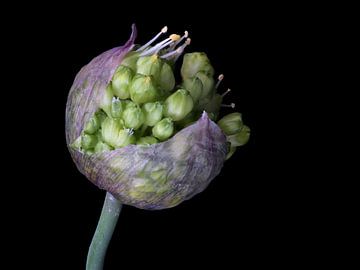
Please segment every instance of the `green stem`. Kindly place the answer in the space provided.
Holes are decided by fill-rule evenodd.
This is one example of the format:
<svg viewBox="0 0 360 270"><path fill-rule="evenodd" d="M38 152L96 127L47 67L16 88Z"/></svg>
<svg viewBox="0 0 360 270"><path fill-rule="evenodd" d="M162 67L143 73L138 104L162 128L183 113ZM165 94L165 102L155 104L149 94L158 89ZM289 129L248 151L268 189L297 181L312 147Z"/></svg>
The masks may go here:
<svg viewBox="0 0 360 270"><path fill-rule="evenodd" d="M94 235L91 244L89 248L86 266L86 270L102 270L107 249L108 245L110 241L118 219L122 206L121 202L116 199L109 193L107 193L105 199L100 218Z"/></svg>

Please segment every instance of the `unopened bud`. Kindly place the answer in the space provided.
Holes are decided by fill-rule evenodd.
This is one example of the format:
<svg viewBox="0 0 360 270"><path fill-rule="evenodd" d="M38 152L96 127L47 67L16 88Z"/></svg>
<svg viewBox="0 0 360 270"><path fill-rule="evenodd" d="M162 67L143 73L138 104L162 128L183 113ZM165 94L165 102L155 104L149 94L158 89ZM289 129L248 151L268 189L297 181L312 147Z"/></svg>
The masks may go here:
<svg viewBox="0 0 360 270"><path fill-rule="evenodd" d="M94 149L95 153L99 153L107 151L109 151L113 150L113 147L112 147L106 143L105 143L101 141L99 141L96 145Z"/></svg>
<svg viewBox="0 0 360 270"><path fill-rule="evenodd" d="M159 78L162 65L162 60L157 56L159 55L154 54L154 55L138 57L140 58L137 61L137 73L150 76L151 75L155 78Z"/></svg>
<svg viewBox="0 0 360 270"><path fill-rule="evenodd" d="M112 105L111 110L112 117L116 118L120 118L124 110L125 104L119 98L115 98L115 96L112 101Z"/></svg>
<svg viewBox="0 0 360 270"><path fill-rule="evenodd" d="M84 150L88 150L89 149L94 148L97 142L97 137L96 135L84 134L81 137L81 146Z"/></svg>
<svg viewBox="0 0 360 270"><path fill-rule="evenodd" d="M147 103L143 105L142 109L145 117L144 124L148 126L153 126L162 119L163 113L163 107L160 102L156 102L152 103Z"/></svg>
<svg viewBox="0 0 360 270"><path fill-rule="evenodd" d="M93 134L98 130L100 126L100 122L99 119L96 114L94 116L90 118L86 125L85 124L84 132L88 134Z"/></svg>
<svg viewBox="0 0 360 270"><path fill-rule="evenodd" d="M153 144L158 143L158 141L155 137L151 136L144 136L146 137L142 137L137 140L136 144L139 145L149 145Z"/></svg>
<svg viewBox="0 0 360 270"><path fill-rule="evenodd" d="M123 113L122 118L124 121L125 127L134 129L135 130L139 128L144 122L144 115L140 107L138 106L134 106L136 107L130 107L125 109Z"/></svg>
<svg viewBox="0 0 360 270"><path fill-rule="evenodd" d="M105 93L104 93L99 107L104 111L105 111L108 116L111 117L111 107L112 103L113 93L112 88L110 83L105 90Z"/></svg>
<svg viewBox="0 0 360 270"><path fill-rule="evenodd" d="M167 139L173 134L174 130L174 126L172 120L168 118L164 118L155 125L152 130L153 135L157 138L162 141Z"/></svg>
<svg viewBox="0 0 360 270"><path fill-rule="evenodd" d="M203 72L208 76L212 77L214 74L214 70L206 54L202 52L195 52L193 53L188 53L184 55L183 62L181 69L181 75L183 79L191 78L195 76L199 71Z"/></svg>
<svg viewBox="0 0 360 270"><path fill-rule="evenodd" d="M167 92L171 91L174 88L175 84L175 79L172 68L171 69L170 65L165 62L164 61L162 68L161 67L160 77L158 78L158 82L161 90L163 90Z"/></svg>
<svg viewBox="0 0 360 270"><path fill-rule="evenodd" d="M195 76L197 78L202 82L202 90L201 97L199 98L203 98L208 97L213 95L215 91L214 82L214 80L212 76L208 76L206 73L202 72L198 72Z"/></svg>
<svg viewBox="0 0 360 270"><path fill-rule="evenodd" d="M129 85L131 82L134 75L133 71L128 67L121 65L117 70L112 79L112 85L113 93L118 97L122 99L128 99L130 96L129 89Z"/></svg>
<svg viewBox="0 0 360 270"><path fill-rule="evenodd" d="M250 129L248 126L244 125L243 126L239 133L235 133L237 134L227 136L227 140L231 143L231 146L241 146L247 143L249 139L250 135Z"/></svg>
<svg viewBox="0 0 360 270"><path fill-rule="evenodd" d="M186 115L192 111L194 105L193 100L188 91L184 89L179 89L174 93L167 98L164 105L164 114L166 117L170 117L173 121L178 121L186 117Z"/></svg>
<svg viewBox="0 0 360 270"><path fill-rule="evenodd" d="M151 76L146 76L138 74L134 78L130 86L130 94L131 98L135 103L140 104L144 103L153 102L158 98L159 94L158 90L155 86L153 80Z"/></svg>
<svg viewBox="0 0 360 270"><path fill-rule="evenodd" d="M244 125L243 124L242 117L240 113L236 112L235 113L231 113L225 116L217 122L218 125L223 131L226 135L232 135L237 133L240 132Z"/></svg>
<svg viewBox="0 0 360 270"><path fill-rule="evenodd" d="M130 68L133 71L137 70L136 69L136 64L139 57L139 53L134 51L132 51L128 53L122 61L121 64L122 66L126 66Z"/></svg>
<svg viewBox="0 0 360 270"><path fill-rule="evenodd" d="M202 95L202 91L203 85L200 79L196 77L192 78L188 78L183 81L183 86L190 94L195 104L196 103L197 103Z"/></svg>

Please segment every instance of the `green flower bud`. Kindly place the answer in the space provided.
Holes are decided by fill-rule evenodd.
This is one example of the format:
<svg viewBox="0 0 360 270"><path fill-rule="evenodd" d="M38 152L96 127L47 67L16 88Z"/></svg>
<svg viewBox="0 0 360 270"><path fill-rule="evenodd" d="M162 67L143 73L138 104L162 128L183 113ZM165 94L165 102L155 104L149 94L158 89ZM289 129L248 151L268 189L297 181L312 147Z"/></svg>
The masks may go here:
<svg viewBox="0 0 360 270"><path fill-rule="evenodd" d="M159 92L155 86L153 82L153 80L151 76L146 76L138 74L134 78L130 86L130 94L131 98L135 103L139 104L156 101L159 95Z"/></svg>
<svg viewBox="0 0 360 270"><path fill-rule="evenodd" d="M178 121L186 117L186 115L192 111L194 105L193 100L190 95L188 91L184 89L179 89L174 93L167 98L164 105L164 115L171 118L175 121Z"/></svg>
<svg viewBox="0 0 360 270"><path fill-rule="evenodd" d="M113 93L118 97L122 99L126 99L130 97L129 89L129 85L131 82L133 78L134 74L132 70L128 67L121 65L117 70L112 79L112 85Z"/></svg>
<svg viewBox="0 0 360 270"><path fill-rule="evenodd" d="M212 76L208 76L206 73L202 72L197 72L199 73L196 73L195 77L201 80L202 84L202 91L200 99L201 98L207 97L213 95L215 91L214 84L214 80Z"/></svg>
<svg viewBox="0 0 360 270"><path fill-rule="evenodd" d="M120 131L123 130L124 126L122 124L118 119L106 118L103 122L101 126L101 134L103 141L113 147L119 147L119 146L122 142L122 138L119 138Z"/></svg>
<svg viewBox="0 0 360 270"><path fill-rule="evenodd" d="M204 107L204 110L209 113L209 117L214 121L217 119L220 109L223 98L221 95L217 94L216 93Z"/></svg>
<svg viewBox="0 0 360 270"><path fill-rule="evenodd" d="M160 74L162 66L162 60L158 57L157 53L153 55L149 56L144 56L140 57L137 61L137 73L150 76L151 75L156 79L160 78Z"/></svg>
<svg viewBox="0 0 360 270"><path fill-rule="evenodd" d="M195 52L193 53L188 53L184 55L183 62L181 69L181 75L183 79L184 80L188 78L192 78L193 77L200 71L204 72L206 75L212 77L214 74L214 70L210 63L210 62L206 54L201 52Z"/></svg>
<svg viewBox="0 0 360 270"><path fill-rule="evenodd" d="M94 116L90 118L86 125L85 124L84 132L88 134L93 134L99 129L100 125L100 121L96 114Z"/></svg>
<svg viewBox="0 0 360 270"><path fill-rule="evenodd" d="M199 78L195 77L196 78L188 78L184 80L182 85L190 94L194 102L197 103L202 95L202 90L203 86L202 82Z"/></svg>
<svg viewBox="0 0 360 270"><path fill-rule="evenodd" d="M124 105L124 110L128 108L135 107L139 106L138 105L130 100L125 100L123 101Z"/></svg>
<svg viewBox="0 0 360 270"><path fill-rule="evenodd" d="M105 90L105 92L100 103L100 105L99 107L104 111L105 111L108 116L111 117L111 110L113 94L112 88L110 83Z"/></svg>
<svg viewBox="0 0 360 270"><path fill-rule="evenodd" d="M144 122L145 118L143 113L140 107L138 106L134 106L136 107L130 107L125 109L123 113L122 118L124 121L124 123L127 128L138 129Z"/></svg>
<svg viewBox="0 0 360 270"><path fill-rule="evenodd" d="M124 66L129 67L132 71L136 71L136 64L139 57L139 53L134 51L132 51L128 53L125 58L121 61L121 65Z"/></svg>
<svg viewBox="0 0 360 270"><path fill-rule="evenodd" d="M95 113L95 114L99 122L100 127L101 125L101 123L107 118L107 114L102 110L100 110Z"/></svg>
<svg viewBox="0 0 360 270"><path fill-rule="evenodd" d="M164 61L162 68L161 67L160 77L158 80L159 86L161 89L167 92L171 91L174 88L175 84L175 79L172 68L171 69L170 65L165 62Z"/></svg>
<svg viewBox="0 0 360 270"><path fill-rule="evenodd" d="M243 125L242 129L237 133L236 134L227 136L227 140L231 143L231 146L241 146L247 143L249 139L250 135L250 128L245 125Z"/></svg>
<svg viewBox="0 0 360 270"><path fill-rule="evenodd" d="M113 97L111 111L112 117L116 118L120 118L124 110L125 104L118 98Z"/></svg>
<svg viewBox="0 0 360 270"><path fill-rule="evenodd" d="M113 150L113 147L112 147L105 143L101 141L99 141L96 145L94 149L95 154L96 153L99 153Z"/></svg>
<svg viewBox="0 0 360 270"><path fill-rule="evenodd" d="M139 145L149 145L153 144L158 143L158 141L155 137L151 136L144 136L146 137L142 137L137 140L136 144Z"/></svg>
<svg viewBox="0 0 360 270"><path fill-rule="evenodd" d="M169 118L164 118L155 125L152 130L153 135L157 138L162 141L167 139L173 134L174 130L174 126L172 120Z"/></svg>
<svg viewBox="0 0 360 270"><path fill-rule="evenodd" d="M233 135L241 131L244 125L243 124L242 117L240 113L236 112L235 113L231 113L225 116L217 122L218 125L223 131L226 135Z"/></svg>
<svg viewBox="0 0 360 270"><path fill-rule="evenodd" d="M163 107L160 102L156 102L152 103L147 103L143 105L142 109L145 117L144 124L148 126L153 126L162 119L163 111Z"/></svg>
<svg viewBox="0 0 360 270"><path fill-rule="evenodd" d="M85 134L85 132L81 137L81 146L84 150L88 150L89 149L94 148L97 143L98 140L96 135Z"/></svg>

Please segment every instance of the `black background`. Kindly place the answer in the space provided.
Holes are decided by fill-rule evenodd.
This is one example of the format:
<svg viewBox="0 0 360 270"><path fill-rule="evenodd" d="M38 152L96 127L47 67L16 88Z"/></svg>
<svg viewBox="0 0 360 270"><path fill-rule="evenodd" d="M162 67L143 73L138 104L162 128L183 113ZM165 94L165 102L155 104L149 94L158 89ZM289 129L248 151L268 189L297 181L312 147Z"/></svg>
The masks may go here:
<svg viewBox="0 0 360 270"><path fill-rule="evenodd" d="M276 120L276 116L285 112L279 106L278 96L284 98L292 74L286 65L300 55L294 53L293 46L301 42L292 34L298 30L291 18L296 12L290 8L285 16L277 7L209 4L198 8L170 2L165 5L148 7L136 2L132 7L100 5L78 9L70 7L47 7L46 12L39 12L38 18L35 14L15 32L22 34L27 46L20 49L28 52L24 53L26 70L29 77L27 83L33 91L22 94L30 102L32 113L42 119L40 124L31 120L25 122L26 128L38 130L28 150L32 154L31 163L25 172L28 182L21 182L22 213L20 251L30 255L27 263L41 269L84 269L87 251L100 213L105 193L97 188L78 172L66 148L65 135L65 110L67 95L77 72L93 58L104 51L124 43L129 36L132 23L136 23L138 30L137 43L144 43L167 24L170 33L181 33L185 30L189 31L192 42L186 51L203 51L207 53L217 74L224 73L225 77L220 92L231 87L232 91L225 99L226 103L236 102L236 111L242 112L244 121L251 129L251 139L247 145L239 148L232 158L226 162L221 173L204 192L172 209L157 211L145 211L128 206L124 206L106 258L105 269L120 269L127 265L137 268L142 265L170 269L181 266L185 269L198 266L231 269L248 265L277 265L286 263L281 258L293 256L292 246L302 234L297 229L301 222L294 215L297 206L291 203L291 198L298 195L295 185L284 181L285 177L296 177L296 172L290 175L284 174L284 167L288 167L284 146L280 146L280 125ZM224 114L233 111L224 108ZM297 91L298 85L291 85Z"/></svg>

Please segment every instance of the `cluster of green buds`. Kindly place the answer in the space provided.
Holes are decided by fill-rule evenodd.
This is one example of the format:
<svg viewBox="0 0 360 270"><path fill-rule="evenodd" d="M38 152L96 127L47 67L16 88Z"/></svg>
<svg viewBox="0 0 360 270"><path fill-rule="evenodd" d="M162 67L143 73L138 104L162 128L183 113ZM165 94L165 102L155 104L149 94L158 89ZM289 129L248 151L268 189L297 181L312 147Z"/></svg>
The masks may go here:
<svg viewBox="0 0 360 270"><path fill-rule="evenodd" d="M181 81L175 82L174 68L177 61L191 41L186 30L183 36L173 34L156 44L156 40L168 31L166 26L158 34L143 46L127 46L126 52L117 65L113 68L113 58L103 55L99 60L109 59L106 65L110 66L111 78L102 86L94 89L99 92L91 102L93 114L89 116L81 116L81 121L86 120L80 133L74 140L70 139L70 148L92 157L97 154L110 152L131 145L136 145L140 147L148 147L168 141L176 134L192 125L196 125L202 116L204 121L204 112L213 121L217 121L221 106L228 106L235 108L235 104L227 105L222 104L223 98L230 90L222 94L217 93L220 83L224 78L223 74L218 75L216 83L214 69L205 53L201 52L186 53L183 58L181 69ZM218 121L218 125L226 136L229 146L227 152L227 157L231 156L237 147L245 144L249 138L249 128L243 124L240 113L231 113ZM76 112L70 111L70 122L77 117ZM74 89L80 89L87 82L77 83ZM78 107L80 97L74 96L74 100ZM180 147L177 151L183 152L179 149L184 146L176 142L176 146ZM174 205L187 198L180 198ZM99 71L98 77L102 77L104 73ZM108 51L109 55L115 54L115 51ZM137 186L142 181L134 180Z"/></svg>

